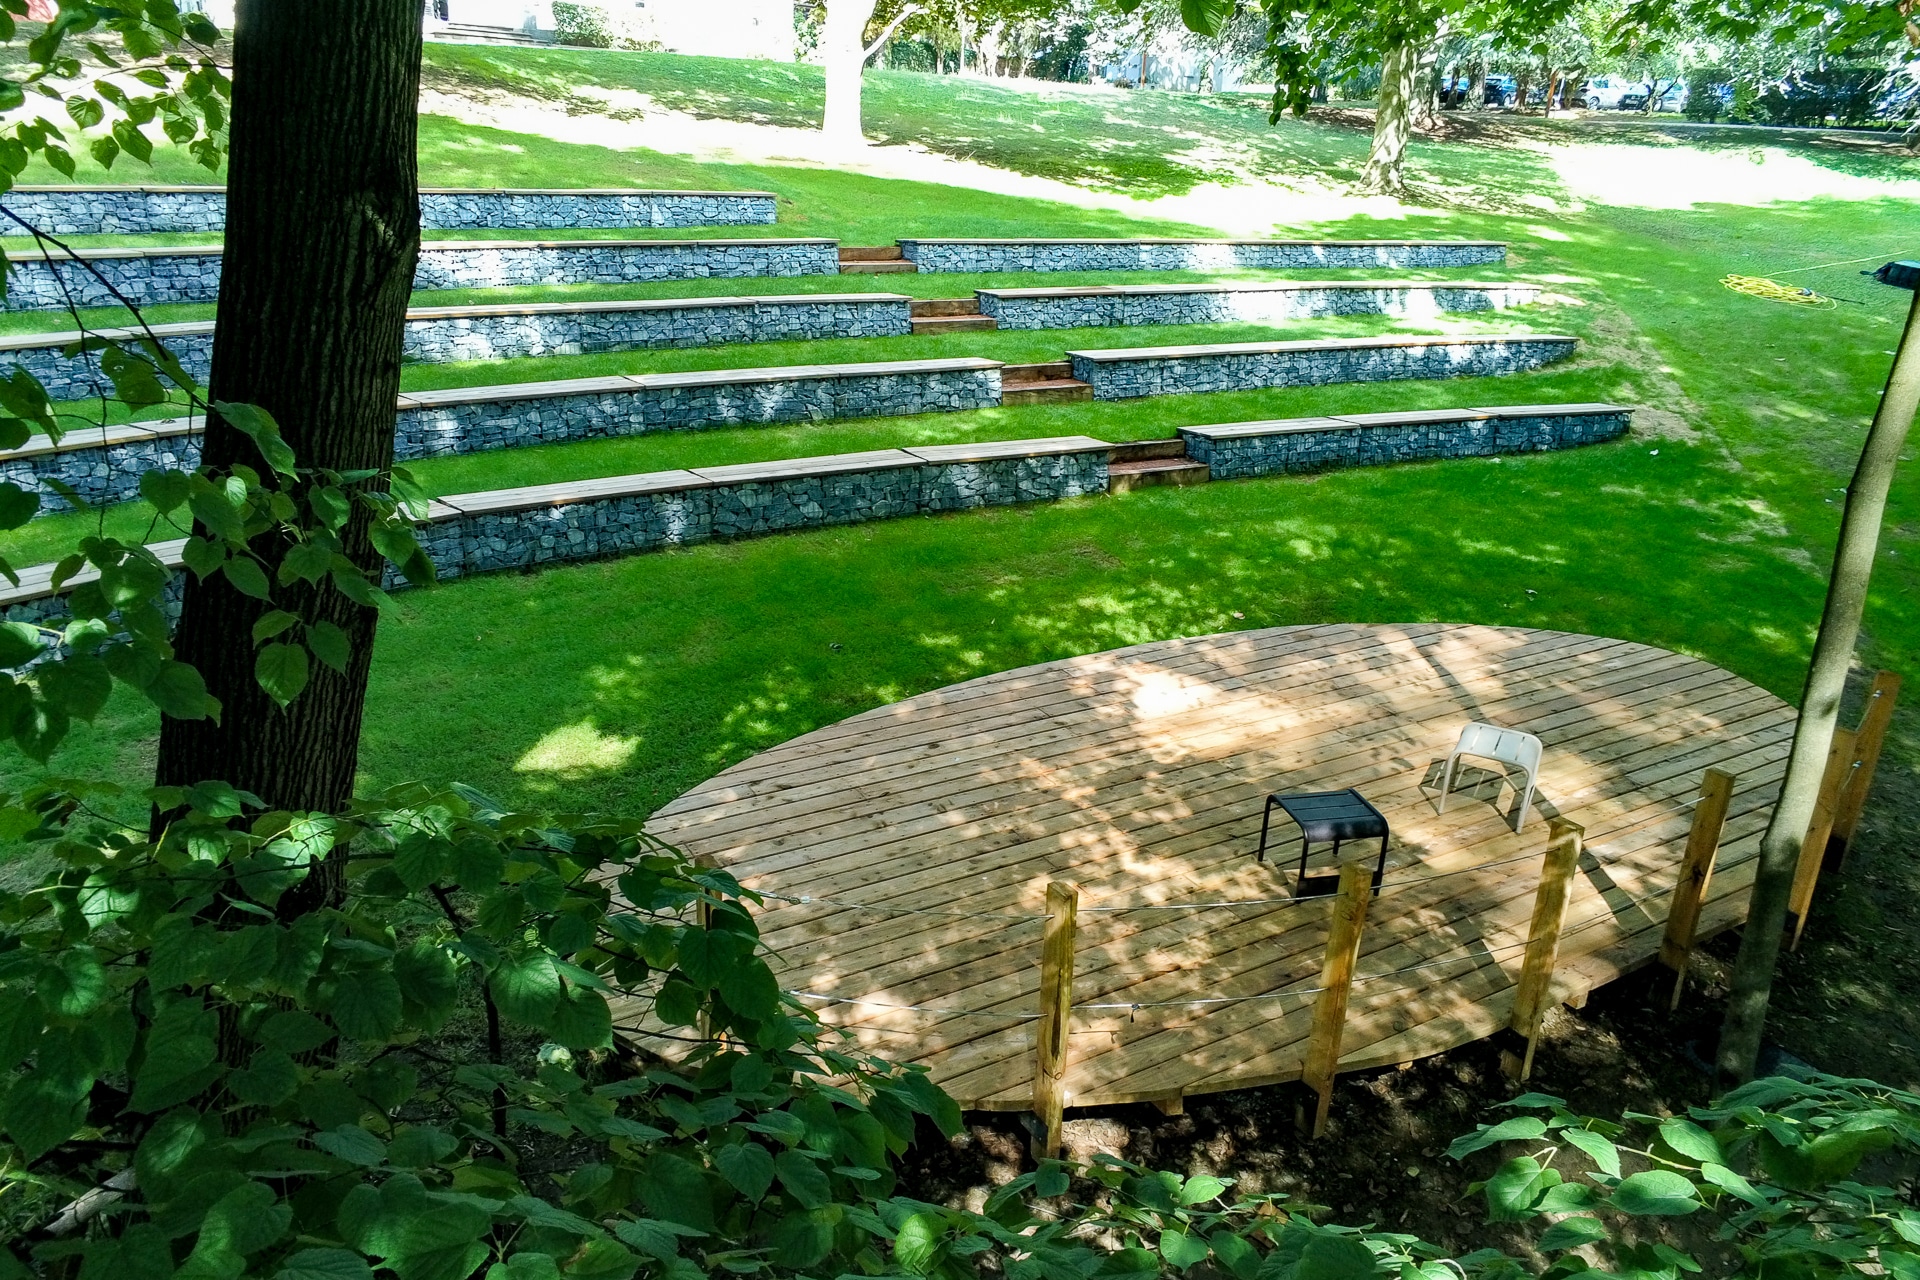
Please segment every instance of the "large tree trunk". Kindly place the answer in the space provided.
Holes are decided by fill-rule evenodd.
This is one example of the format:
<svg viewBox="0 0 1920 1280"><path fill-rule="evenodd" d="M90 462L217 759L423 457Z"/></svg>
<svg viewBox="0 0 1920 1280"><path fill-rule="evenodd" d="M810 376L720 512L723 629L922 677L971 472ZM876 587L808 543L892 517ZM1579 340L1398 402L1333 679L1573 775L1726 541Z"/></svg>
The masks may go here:
<svg viewBox="0 0 1920 1280"><path fill-rule="evenodd" d="M1382 60L1382 71L1371 150L1360 179L1360 186L1367 191L1396 195L1404 194L1404 154L1411 130L1411 112L1419 50L1411 44L1399 44L1389 48Z"/></svg>
<svg viewBox="0 0 1920 1280"><path fill-rule="evenodd" d="M1438 62L1441 47L1436 43L1420 50L1415 57L1412 92L1410 96L1410 120L1413 125L1429 130L1437 128L1440 122Z"/></svg>
<svg viewBox="0 0 1920 1280"><path fill-rule="evenodd" d="M416 127L421 42L419 0L242 0L237 14L225 246L210 383L213 400L256 404L275 416L300 465L340 470L385 469L392 458L403 327L419 242ZM218 779L255 793L272 809L339 811L351 798L376 618L333 588L278 587L276 603L308 620L340 625L352 643L345 673L314 663L311 683L286 709L278 708L256 684L251 627L266 607L217 576L188 582L176 642L179 658L197 668L224 709L219 722L163 719L156 774L161 786ZM215 468L241 462L265 471L252 441L214 416L206 425L204 460ZM363 511L344 530L346 554L372 574L378 564ZM271 575L286 547L276 536L255 543Z"/></svg>
<svg viewBox="0 0 1920 1280"><path fill-rule="evenodd" d="M1756 1067L1791 891L1805 835L1811 822L1860 625L1888 495L1920 401L1920 298L1918 294L1849 488L1827 593L1785 776L1762 846L1723 1023L1717 1064L1722 1074L1740 1082L1750 1079Z"/></svg>
<svg viewBox="0 0 1920 1280"><path fill-rule="evenodd" d="M861 119L861 89L865 57L864 32L876 6L876 0L828 0L826 18L822 28L821 49L824 58L825 102L822 131L828 140L838 144L856 146L864 144Z"/></svg>

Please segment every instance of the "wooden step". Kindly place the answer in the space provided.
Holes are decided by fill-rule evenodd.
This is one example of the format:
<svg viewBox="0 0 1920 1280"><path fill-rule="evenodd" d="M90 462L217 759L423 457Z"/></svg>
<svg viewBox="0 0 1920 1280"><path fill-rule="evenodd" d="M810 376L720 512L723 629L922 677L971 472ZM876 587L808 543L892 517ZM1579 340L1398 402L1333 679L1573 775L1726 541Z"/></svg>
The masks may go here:
<svg viewBox="0 0 1920 1280"><path fill-rule="evenodd" d="M1140 441L1115 444L1111 450L1110 461L1117 464L1169 459L1188 459L1185 437L1177 436L1171 439Z"/></svg>
<svg viewBox="0 0 1920 1280"><path fill-rule="evenodd" d="M952 315L915 318L910 321L911 332L915 334L934 334L958 331L997 330L997 320L992 317L976 315Z"/></svg>
<svg viewBox="0 0 1920 1280"><path fill-rule="evenodd" d="M1109 466L1109 493L1116 494L1150 486L1187 486L1206 483L1211 479L1208 464L1181 457L1112 462Z"/></svg>
<svg viewBox="0 0 1920 1280"><path fill-rule="evenodd" d="M881 246L839 246L838 256L841 263L884 261L901 261L905 258L898 244Z"/></svg>
<svg viewBox="0 0 1920 1280"><path fill-rule="evenodd" d="M916 319L961 316L977 316L981 314L977 297L948 299L917 299L910 302L910 316Z"/></svg>
<svg viewBox="0 0 1920 1280"><path fill-rule="evenodd" d="M893 274L916 273L918 268L912 261L842 261L839 266L839 274Z"/></svg>
<svg viewBox="0 0 1920 1280"><path fill-rule="evenodd" d="M1002 370L1003 387L1009 384L1065 380L1073 381L1071 362L1059 361L1038 364L1018 365L1007 365Z"/></svg>
<svg viewBox="0 0 1920 1280"><path fill-rule="evenodd" d="M1070 378L1025 381L1009 385L1003 381L1002 404L1008 407L1089 401L1093 400L1093 390L1090 384Z"/></svg>

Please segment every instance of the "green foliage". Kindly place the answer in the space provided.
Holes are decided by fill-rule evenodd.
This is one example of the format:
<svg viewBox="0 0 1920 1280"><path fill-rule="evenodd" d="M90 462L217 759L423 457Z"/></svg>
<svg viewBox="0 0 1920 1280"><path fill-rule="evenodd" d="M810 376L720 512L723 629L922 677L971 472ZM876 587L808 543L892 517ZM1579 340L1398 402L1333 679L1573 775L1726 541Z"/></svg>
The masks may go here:
<svg viewBox="0 0 1920 1280"><path fill-rule="evenodd" d="M1545 1274L1555 1280L1593 1270L1574 1250L1608 1241L1619 1266L1619 1275L1698 1273L1703 1267L1695 1258L1660 1243L1623 1244L1621 1219L1685 1217L1703 1213L1718 1221L1717 1236L1739 1259L1734 1275L1750 1280L1836 1276L1868 1266L1898 1278L1920 1275L1920 1217L1895 1189L1853 1180L1867 1155L1896 1148L1910 1158L1920 1152L1920 1096L1860 1080L1817 1075L1808 1079L1768 1078L1735 1089L1710 1107L1694 1107L1683 1117L1627 1116L1624 1125L1573 1115L1552 1095L1526 1094L1505 1104L1522 1113L1463 1136L1448 1149L1456 1160L1512 1142L1527 1143L1533 1153L1512 1155L1479 1187L1493 1222L1526 1222L1547 1214L1569 1214L1546 1228L1535 1241L1541 1251L1559 1255ZM1647 1166L1624 1174L1626 1156ZM1644 1146L1625 1145L1628 1133L1640 1133ZM1564 1158L1571 1158L1571 1177L1555 1167Z"/></svg>

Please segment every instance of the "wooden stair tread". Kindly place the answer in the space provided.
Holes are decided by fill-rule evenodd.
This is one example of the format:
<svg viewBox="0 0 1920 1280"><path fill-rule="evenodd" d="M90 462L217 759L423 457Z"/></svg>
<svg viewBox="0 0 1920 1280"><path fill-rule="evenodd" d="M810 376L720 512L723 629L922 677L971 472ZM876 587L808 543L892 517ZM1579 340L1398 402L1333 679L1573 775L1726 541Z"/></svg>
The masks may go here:
<svg viewBox="0 0 1920 1280"><path fill-rule="evenodd" d="M998 326L995 318L976 315L954 315L917 318L910 319L911 331L916 334L969 331L981 331L996 330Z"/></svg>
<svg viewBox="0 0 1920 1280"><path fill-rule="evenodd" d="M917 273L917 266L909 261L856 260L852 261L842 260L839 265L839 274L892 274Z"/></svg>
<svg viewBox="0 0 1920 1280"><path fill-rule="evenodd" d="M1167 458L1109 463L1109 474L1140 474L1187 471L1210 472L1206 463L1184 458Z"/></svg>

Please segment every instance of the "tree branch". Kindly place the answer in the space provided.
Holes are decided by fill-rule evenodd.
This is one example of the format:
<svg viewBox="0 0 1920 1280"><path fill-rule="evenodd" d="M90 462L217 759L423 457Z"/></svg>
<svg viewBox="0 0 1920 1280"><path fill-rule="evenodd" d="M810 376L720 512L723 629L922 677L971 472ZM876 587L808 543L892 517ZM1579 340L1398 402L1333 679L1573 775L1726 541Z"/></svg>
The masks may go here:
<svg viewBox="0 0 1920 1280"><path fill-rule="evenodd" d="M905 20L922 12L922 7L918 5L909 5L888 22L874 42L865 48L861 60L863 65L874 57L884 45L892 34Z"/></svg>

